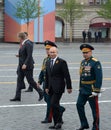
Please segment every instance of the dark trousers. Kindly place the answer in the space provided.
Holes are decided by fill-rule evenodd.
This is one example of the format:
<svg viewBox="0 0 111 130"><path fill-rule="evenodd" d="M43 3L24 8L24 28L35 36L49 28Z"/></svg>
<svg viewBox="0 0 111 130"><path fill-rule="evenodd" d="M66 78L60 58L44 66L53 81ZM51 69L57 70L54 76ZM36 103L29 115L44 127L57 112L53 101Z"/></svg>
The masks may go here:
<svg viewBox="0 0 111 130"><path fill-rule="evenodd" d="M91 37L88 37L88 43L91 43Z"/></svg>
<svg viewBox="0 0 111 130"><path fill-rule="evenodd" d="M21 98L21 89L24 89L22 87L24 86L22 86L24 83L24 78L25 76L28 82L39 94L40 97L43 93L42 89L41 88L37 88L37 85L33 78L33 69L27 70L23 70L19 67L18 71L17 84L16 93L15 98Z"/></svg>
<svg viewBox="0 0 111 130"><path fill-rule="evenodd" d="M51 110L50 100L50 96L44 91L44 100L46 103L47 104L46 115L45 119L51 121L52 119L50 116L49 118Z"/></svg>
<svg viewBox="0 0 111 130"><path fill-rule="evenodd" d="M96 97L93 97L89 98L89 95L85 95L80 93L79 94L76 106L77 106L77 109L81 124L81 127L89 126L88 123L85 113L85 105L87 101L88 101L92 111L93 119L93 126L92 130L99 130L99 110L98 99L97 95Z"/></svg>
<svg viewBox="0 0 111 130"><path fill-rule="evenodd" d="M98 37L96 36L95 38L95 42L98 42Z"/></svg>
<svg viewBox="0 0 111 130"><path fill-rule="evenodd" d="M49 95L44 91L44 100L46 103L47 104L46 115L45 119L49 121L52 121L53 111L52 113L51 103L51 99ZM65 111L65 108L64 107L59 105L60 115L62 119L63 112Z"/></svg>
<svg viewBox="0 0 111 130"><path fill-rule="evenodd" d="M24 78L20 80L22 80L21 87L21 89L25 89L26 87L24 80ZM33 87L29 84L28 90L32 90L33 92ZM17 70L17 74L18 76L18 72L20 71L20 66L18 66Z"/></svg>
<svg viewBox="0 0 111 130"><path fill-rule="evenodd" d="M61 123L62 122L62 118L61 115L62 117L60 110L60 100L62 96L62 93L58 94L56 93L54 93L50 95L51 101L51 106L53 113L53 115L54 125L58 124L56 123Z"/></svg>
<svg viewBox="0 0 111 130"><path fill-rule="evenodd" d="M83 43L87 42L86 41L86 37L83 37Z"/></svg>

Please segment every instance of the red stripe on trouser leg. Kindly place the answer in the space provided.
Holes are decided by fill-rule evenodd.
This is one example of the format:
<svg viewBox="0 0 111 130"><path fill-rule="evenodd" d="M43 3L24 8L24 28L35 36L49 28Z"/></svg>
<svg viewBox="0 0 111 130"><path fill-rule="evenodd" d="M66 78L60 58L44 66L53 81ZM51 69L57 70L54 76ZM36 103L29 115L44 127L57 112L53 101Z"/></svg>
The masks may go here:
<svg viewBox="0 0 111 130"><path fill-rule="evenodd" d="M99 124L99 107L98 100L98 96L95 97L96 109L96 130L100 130L99 129L98 127L100 126L98 126Z"/></svg>
<svg viewBox="0 0 111 130"><path fill-rule="evenodd" d="M51 107L49 116L48 120L51 121L52 121L53 112Z"/></svg>

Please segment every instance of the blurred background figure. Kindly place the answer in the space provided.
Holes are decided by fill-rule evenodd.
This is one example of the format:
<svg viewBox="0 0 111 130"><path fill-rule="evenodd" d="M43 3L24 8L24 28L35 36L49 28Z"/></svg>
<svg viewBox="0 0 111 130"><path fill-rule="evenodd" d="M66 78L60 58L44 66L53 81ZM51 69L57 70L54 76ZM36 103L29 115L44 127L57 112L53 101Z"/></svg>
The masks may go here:
<svg viewBox="0 0 111 130"><path fill-rule="evenodd" d="M86 30L84 30L82 31L83 43L87 42L86 41Z"/></svg>
<svg viewBox="0 0 111 130"><path fill-rule="evenodd" d="M88 41L88 43L91 43L92 39L92 34L90 30L90 28L87 33Z"/></svg>

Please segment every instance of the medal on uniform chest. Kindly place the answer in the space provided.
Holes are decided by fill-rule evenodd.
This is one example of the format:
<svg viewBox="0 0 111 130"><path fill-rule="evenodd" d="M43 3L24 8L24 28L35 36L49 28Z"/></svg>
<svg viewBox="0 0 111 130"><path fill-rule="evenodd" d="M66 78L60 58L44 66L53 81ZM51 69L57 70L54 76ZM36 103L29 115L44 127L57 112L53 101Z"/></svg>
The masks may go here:
<svg viewBox="0 0 111 130"><path fill-rule="evenodd" d="M83 74L86 76L87 76L87 73Z"/></svg>
<svg viewBox="0 0 111 130"><path fill-rule="evenodd" d="M87 62L85 62L85 65L87 65Z"/></svg>

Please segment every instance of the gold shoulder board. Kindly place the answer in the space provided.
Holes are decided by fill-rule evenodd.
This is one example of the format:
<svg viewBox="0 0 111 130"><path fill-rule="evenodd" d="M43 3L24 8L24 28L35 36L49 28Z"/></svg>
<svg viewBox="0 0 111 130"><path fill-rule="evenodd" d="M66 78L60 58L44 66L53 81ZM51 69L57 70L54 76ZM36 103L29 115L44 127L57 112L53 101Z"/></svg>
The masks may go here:
<svg viewBox="0 0 111 130"><path fill-rule="evenodd" d="M98 61L96 58L92 58L92 60L97 61Z"/></svg>

